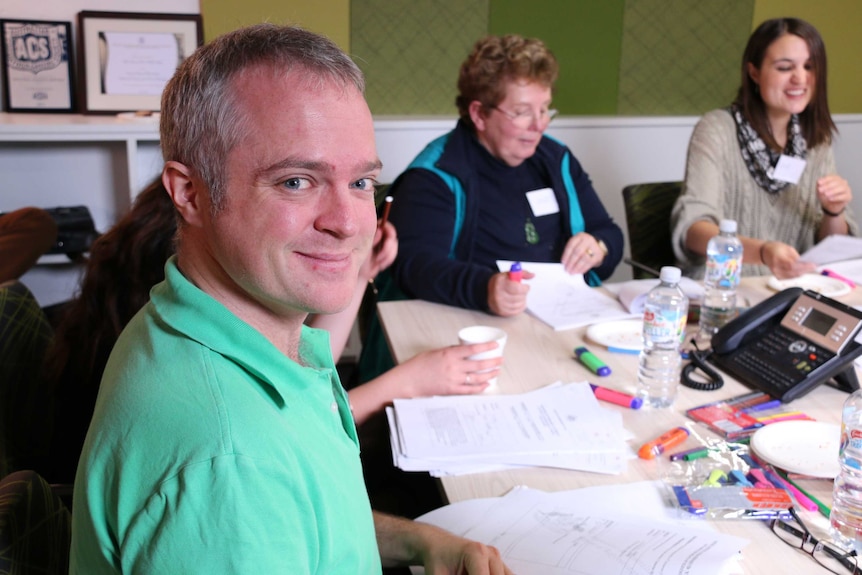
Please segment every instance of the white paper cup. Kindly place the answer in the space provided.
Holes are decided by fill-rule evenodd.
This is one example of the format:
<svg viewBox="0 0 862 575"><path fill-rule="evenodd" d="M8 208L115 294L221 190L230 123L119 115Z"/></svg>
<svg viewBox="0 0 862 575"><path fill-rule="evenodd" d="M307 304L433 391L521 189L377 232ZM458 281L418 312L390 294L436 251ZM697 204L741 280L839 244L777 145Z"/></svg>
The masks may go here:
<svg viewBox="0 0 862 575"><path fill-rule="evenodd" d="M458 335L460 343L465 345L490 342L494 341L498 343L498 347L490 350L469 356L470 360L478 360L501 357L507 340L507 334L504 330L494 327L477 325L464 328L459 330ZM496 377L488 381L489 385L485 391L496 391L497 378ZM477 371L477 373L482 373L482 371Z"/></svg>

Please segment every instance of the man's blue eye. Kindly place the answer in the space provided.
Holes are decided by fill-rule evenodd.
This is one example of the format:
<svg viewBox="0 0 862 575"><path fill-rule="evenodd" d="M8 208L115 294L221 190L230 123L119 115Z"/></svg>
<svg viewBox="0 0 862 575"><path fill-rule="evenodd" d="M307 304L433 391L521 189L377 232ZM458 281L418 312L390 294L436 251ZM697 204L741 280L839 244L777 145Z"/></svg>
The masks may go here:
<svg viewBox="0 0 862 575"><path fill-rule="evenodd" d="M292 178L287 180L286 180L283 185L288 188L293 189L299 189L301 185L301 180L298 178Z"/></svg>

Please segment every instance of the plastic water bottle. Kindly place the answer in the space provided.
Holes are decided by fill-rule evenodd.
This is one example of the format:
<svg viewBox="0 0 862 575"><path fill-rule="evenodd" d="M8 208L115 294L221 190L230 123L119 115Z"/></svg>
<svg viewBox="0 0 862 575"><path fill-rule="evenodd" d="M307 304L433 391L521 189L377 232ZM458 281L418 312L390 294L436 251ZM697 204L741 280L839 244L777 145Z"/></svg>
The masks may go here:
<svg viewBox="0 0 862 575"><path fill-rule="evenodd" d="M858 553L862 553L862 391L856 390L846 400L843 408L839 457L840 471L834 482L833 493L833 504L830 516L830 534L833 540L848 551L855 549Z"/></svg>
<svg viewBox="0 0 862 575"><path fill-rule="evenodd" d="M707 248L706 270L704 280L704 297L700 312L699 329L697 337L698 341L707 344L718 330L736 316L736 293L740 280L743 255L743 245L736 235L737 221L725 219L720 221L719 229L720 233L709 240Z"/></svg>
<svg viewBox="0 0 862 575"><path fill-rule="evenodd" d="M639 357L638 380L638 396L642 398L645 405L653 407L669 407L675 399L680 382L681 364L680 346L684 336L688 311L688 300L678 285L681 275L680 268L665 266L660 269L660 283L649 292L645 304L643 323L643 348Z"/></svg>

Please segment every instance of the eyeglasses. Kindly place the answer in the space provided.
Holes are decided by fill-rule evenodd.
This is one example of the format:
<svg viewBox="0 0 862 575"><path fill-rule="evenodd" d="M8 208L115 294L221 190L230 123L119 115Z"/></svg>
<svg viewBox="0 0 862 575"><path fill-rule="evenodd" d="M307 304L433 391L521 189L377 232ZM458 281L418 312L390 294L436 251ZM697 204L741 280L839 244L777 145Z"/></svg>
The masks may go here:
<svg viewBox="0 0 862 575"><path fill-rule="evenodd" d="M825 544L814 537L798 515L794 508L788 508L790 513L798 527L779 519L771 519L769 524L774 534L786 544L807 554L828 571L837 575L845 575L849 573L853 575L861 575L862 571L858 568L855 550L848 553Z"/></svg>
<svg viewBox="0 0 862 575"><path fill-rule="evenodd" d="M496 106L492 106L491 108L500 112L508 118L517 126L524 129L529 128L534 120L539 125L547 125L559 112L555 109L544 109L539 111L538 116L531 110L524 110L517 112L510 112L502 109Z"/></svg>

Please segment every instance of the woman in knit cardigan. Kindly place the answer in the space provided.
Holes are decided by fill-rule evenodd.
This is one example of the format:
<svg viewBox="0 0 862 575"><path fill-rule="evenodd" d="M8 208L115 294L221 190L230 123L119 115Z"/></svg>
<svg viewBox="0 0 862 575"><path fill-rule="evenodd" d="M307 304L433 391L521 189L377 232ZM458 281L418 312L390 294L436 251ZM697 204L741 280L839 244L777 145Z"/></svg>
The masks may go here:
<svg viewBox="0 0 862 575"><path fill-rule="evenodd" d="M830 234L856 234L856 225L848 208L853 195L847 181L837 175L831 140L836 129L829 112L827 100L826 54L822 38L813 26L799 19L784 18L765 21L751 34L742 61L742 82L732 106L707 113L696 126L689 145L684 189L674 208L671 223L676 257L688 276L702 277L707 243L717 233L720 219L735 219L744 248L743 275L774 275L780 278L795 277L814 270L814 265L800 260L800 254Z"/></svg>

